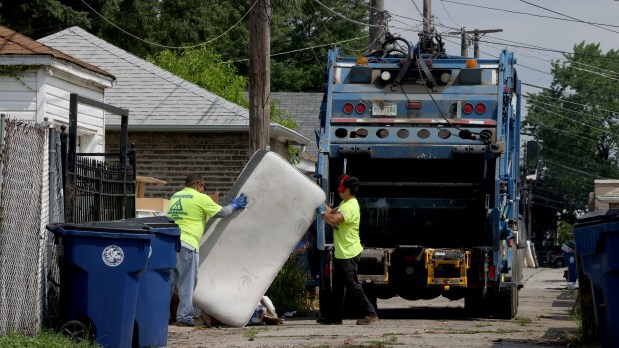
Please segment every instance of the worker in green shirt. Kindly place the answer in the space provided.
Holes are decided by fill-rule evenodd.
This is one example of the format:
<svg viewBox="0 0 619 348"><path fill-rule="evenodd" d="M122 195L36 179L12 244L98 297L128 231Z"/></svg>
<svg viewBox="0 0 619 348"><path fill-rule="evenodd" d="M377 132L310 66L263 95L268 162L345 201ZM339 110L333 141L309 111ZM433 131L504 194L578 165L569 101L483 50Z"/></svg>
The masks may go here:
<svg viewBox="0 0 619 348"><path fill-rule="evenodd" d="M349 296L360 305L365 316L357 321L356 325L367 325L379 320L375 310L367 298L360 283L358 282L357 273L360 256L363 249L359 236L360 210L356 197L359 181L355 176L343 175L339 179L339 185L337 190L342 201L338 207L331 208L326 205L321 205L317 209L323 220L334 227L335 267L333 282L333 308L330 314L320 313L324 316L318 319L317 323L325 325L338 325L342 324L344 296Z"/></svg>
<svg viewBox="0 0 619 348"><path fill-rule="evenodd" d="M235 210L245 208L247 203L246 196L242 193L229 204L223 207L213 201L210 196L204 193L205 187L203 177L198 174L190 174L186 179L184 189L175 193L171 198L167 215L174 220L181 230L181 247L177 255L175 284L179 300L176 316L176 324L180 326L194 326L193 320L195 312L192 299L194 290L197 284L197 278L199 257L198 253L201 240L204 234L207 218L219 218L231 215Z"/></svg>

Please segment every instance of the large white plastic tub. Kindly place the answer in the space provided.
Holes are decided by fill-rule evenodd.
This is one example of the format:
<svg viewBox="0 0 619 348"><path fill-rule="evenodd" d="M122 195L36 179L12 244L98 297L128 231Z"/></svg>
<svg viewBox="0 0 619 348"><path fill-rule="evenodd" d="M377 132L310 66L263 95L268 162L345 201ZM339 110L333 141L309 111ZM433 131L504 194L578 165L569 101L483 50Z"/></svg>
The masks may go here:
<svg viewBox="0 0 619 348"><path fill-rule="evenodd" d="M276 153L259 150L251 159L221 204L225 204L242 192L248 196L247 208L237 211L230 217L219 219L212 219L207 223L205 235L200 248L200 261L198 273L198 283L193 298L195 306L228 326L241 327L247 324L255 308L298 242L304 235L315 217L315 208L325 202L325 195L321 188Z"/></svg>

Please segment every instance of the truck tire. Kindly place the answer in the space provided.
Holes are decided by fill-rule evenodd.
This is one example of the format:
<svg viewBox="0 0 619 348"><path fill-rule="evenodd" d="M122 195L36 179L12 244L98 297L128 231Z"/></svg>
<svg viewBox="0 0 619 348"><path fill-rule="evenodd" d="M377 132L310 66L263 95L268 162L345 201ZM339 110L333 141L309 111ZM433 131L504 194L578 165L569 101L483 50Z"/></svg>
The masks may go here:
<svg viewBox="0 0 619 348"><path fill-rule="evenodd" d="M494 317L500 319L512 319L516 316L518 308L518 291L516 287L510 287L508 288L502 288L494 293L495 300L493 305L494 311Z"/></svg>

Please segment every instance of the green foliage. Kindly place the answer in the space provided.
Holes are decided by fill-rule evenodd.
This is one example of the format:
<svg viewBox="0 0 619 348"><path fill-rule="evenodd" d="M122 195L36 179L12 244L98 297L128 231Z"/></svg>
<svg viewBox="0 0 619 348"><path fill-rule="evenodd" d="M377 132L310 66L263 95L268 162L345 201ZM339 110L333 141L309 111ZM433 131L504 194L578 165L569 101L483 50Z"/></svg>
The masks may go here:
<svg viewBox="0 0 619 348"><path fill-rule="evenodd" d="M85 11L81 5L79 11L72 1L62 0L43 0L21 1L9 0L11 1L0 1L0 24L8 27L22 34L36 39L64 28L72 26L80 26L86 28L90 28L91 20L88 16L88 11ZM108 2L115 2L113 0L108 0Z"/></svg>
<svg viewBox="0 0 619 348"><path fill-rule="evenodd" d="M617 152L619 147L619 85L616 80L619 75L619 50L611 50L604 54L600 51L599 44L587 44L583 42L574 46L574 54L565 54L565 60L552 62L553 81L551 88L538 93L528 95L528 115L523 124L534 128L541 142L542 178L546 191L562 194L561 199L552 202L560 212L564 209L572 211L586 207L589 192L593 190L593 179L619 179L619 172Z"/></svg>
<svg viewBox="0 0 619 348"><path fill-rule="evenodd" d="M175 51L163 51L153 56L148 57L149 61L174 74L207 90L219 96L244 107L248 107L248 102L244 95L247 88L247 79L236 74L236 68L230 63L222 62L221 57L210 48L206 47L201 47Z"/></svg>
<svg viewBox="0 0 619 348"><path fill-rule="evenodd" d="M254 2L243 0L215 1L191 0L103 0L86 2L92 9L85 7L81 0L54 0L6 1L0 0L0 23L22 34L37 39L71 26L79 26L109 42L140 57L154 56L164 50L182 46L187 47L208 43L211 49L225 62L233 63L240 75L248 77L249 39L249 26L250 16L246 14ZM368 22L369 13L366 0L345 0L325 2L327 6L351 19L344 19L312 0L272 0L271 31L271 91L320 91L320 86L324 83L327 50L335 45L340 46L346 54L364 54L369 43L366 27L351 21ZM109 22L101 18L93 10L105 17Z"/></svg>
<svg viewBox="0 0 619 348"><path fill-rule="evenodd" d="M0 348L66 348L70 347L75 348L95 348L99 346L94 343L89 341L76 342L67 337L60 334L47 331L41 331L34 337L30 337L14 332L10 332L3 336L0 336Z"/></svg>
<svg viewBox="0 0 619 348"><path fill-rule="evenodd" d="M292 254L281 269L267 291L266 294L273 303L278 314L290 311L296 311L298 315L305 316L311 309L311 301L307 290L304 284L308 278L307 274L299 265L298 254Z"/></svg>
<svg viewBox="0 0 619 348"><path fill-rule="evenodd" d="M573 225L570 223L566 221L561 221L557 229L557 237L559 245L563 245L566 241L573 240L573 235L572 233L573 229Z"/></svg>

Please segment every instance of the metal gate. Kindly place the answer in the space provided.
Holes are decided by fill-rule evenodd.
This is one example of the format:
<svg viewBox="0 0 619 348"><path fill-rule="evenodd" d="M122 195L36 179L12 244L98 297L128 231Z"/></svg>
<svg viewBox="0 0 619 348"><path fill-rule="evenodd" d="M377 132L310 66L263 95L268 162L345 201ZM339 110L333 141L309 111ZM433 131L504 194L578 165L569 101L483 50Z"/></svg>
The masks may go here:
<svg viewBox="0 0 619 348"><path fill-rule="evenodd" d="M63 161L63 179L65 191L65 221L75 223L112 220L116 220L135 217L136 169L135 150L134 145L127 152L128 126L128 110L116 107L75 94L70 94L69 135L63 131L61 138ZM101 109L121 116L121 141L119 153L77 153L77 113L78 103ZM103 160L96 159L103 156ZM127 166L127 156L129 162Z"/></svg>

